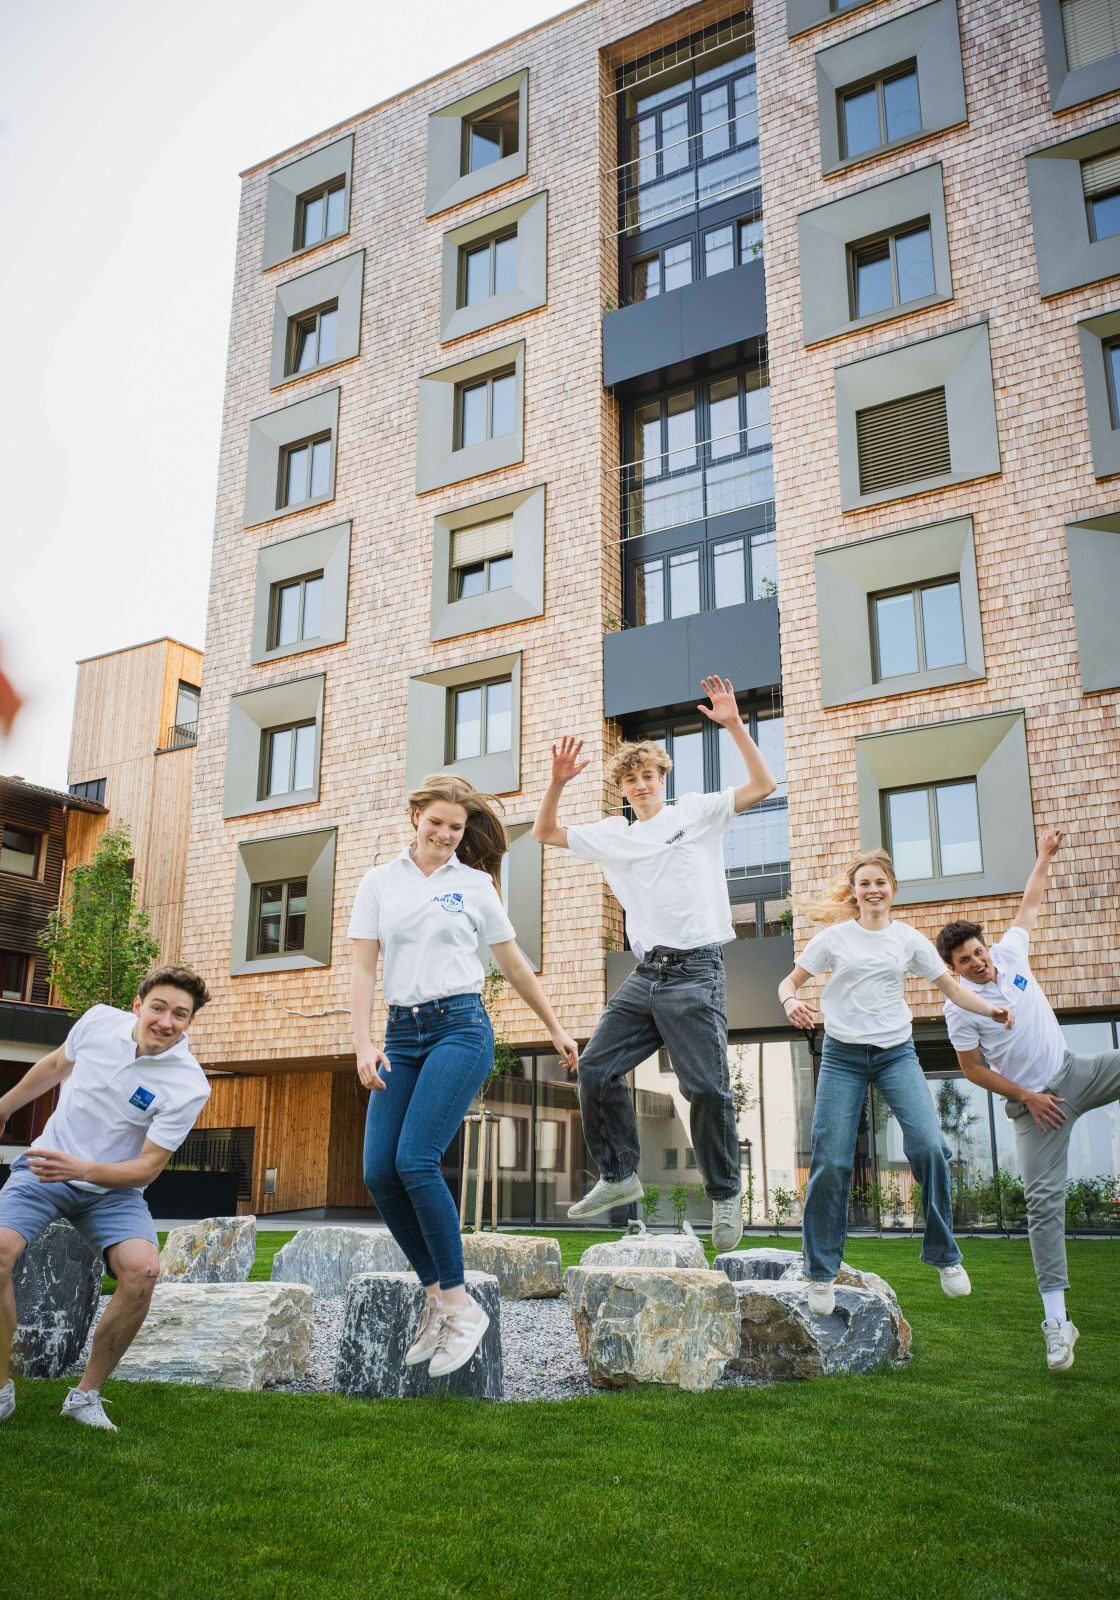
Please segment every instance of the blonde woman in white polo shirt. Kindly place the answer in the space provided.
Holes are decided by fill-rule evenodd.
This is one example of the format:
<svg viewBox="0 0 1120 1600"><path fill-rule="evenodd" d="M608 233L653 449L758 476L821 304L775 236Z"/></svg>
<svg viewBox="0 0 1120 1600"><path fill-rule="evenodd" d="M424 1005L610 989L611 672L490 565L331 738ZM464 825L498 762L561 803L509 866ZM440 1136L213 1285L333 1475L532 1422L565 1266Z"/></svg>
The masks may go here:
<svg viewBox="0 0 1120 1600"><path fill-rule="evenodd" d="M1012 925L996 945L986 945L982 926L965 920L948 923L937 936L937 949L971 996L995 1002L1016 1004L1016 1028L1011 1035L947 1002L945 1009L947 1029L965 1078L1004 1098L1006 1115L1012 1120L1026 1195L1028 1235L1045 1317L1041 1325L1049 1371L1066 1371L1073 1363L1078 1331L1068 1314L1065 1297L1069 1284L1065 1238L1065 1210L1069 1138L1080 1114L1120 1099L1120 1051L1111 1050L1095 1055L1075 1055L1067 1048L1056 1017L1029 965L1030 938L1041 910L1050 865L1065 836L1059 829L1046 829L1041 836L1037 858Z"/></svg>
<svg viewBox="0 0 1120 1600"><path fill-rule="evenodd" d="M1008 1006L977 999L951 977L932 943L910 925L890 918L897 882L888 852L878 850L857 856L831 884L823 901L806 909L813 920L827 925L807 943L794 969L778 988L779 997L793 1026L810 1029L817 1023L815 1007L799 999L797 991L813 976L832 971L821 998L825 1034L812 1123L812 1156L803 1214L804 1261L812 1313L829 1316L834 1309L833 1283L842 1261L851 1177L861 1114L870 1083L884 1096L902 1129L905 1155L921 1187L925 1226L921 1260L938 1268L942 1289L951 1298L969 1295L971 1286L953 1234L949 1154L912 1041L912 1017L903 997L907 975L924 977L963 1008L1010 1028L1014 1018Z"/></svg>
<svg viewBox="0 0 1120 1600"><path fill-rule="evenodd" d="M448 1375L470 1360L490 1323L484 1309L466 1292L458 1207L441 1172L441 1160L494 1064L494 1035L481 998L484 974L478 948L485 943L503 975L543 1022L561 1060L572 1070L579 1059L576 1043L563 1031L540 983L514 941L516 934L499 898L499 871L508 842L494 802L461 777L438 773L407 797L415 839L395 861L367 872L359 887L348 935L354 942L352 1021L358 1078L371 1092L364 1145L364 1181L382 1217L419 1276L427 1297L416 1335L404 1359L411 1366L427 1360L432 1376ZM370 1026L379 957L383 961L388 1020L384 1050L371 1043Z"/></svg>

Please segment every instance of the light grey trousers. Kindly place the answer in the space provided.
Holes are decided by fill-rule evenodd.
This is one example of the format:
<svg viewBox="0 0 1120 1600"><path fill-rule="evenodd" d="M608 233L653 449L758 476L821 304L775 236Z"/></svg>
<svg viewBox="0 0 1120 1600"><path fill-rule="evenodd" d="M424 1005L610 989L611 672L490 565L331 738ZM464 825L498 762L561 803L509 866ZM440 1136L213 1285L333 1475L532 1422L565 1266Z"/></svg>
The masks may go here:
<svg viewBox="0 0 1120 1600"><path fill-rule="evenodd" d="M1067 1051L1061 1068L1044 1090L1063 1099L1067 1119L1059 1128L1040 1130L1022 1103L1006 1101L1005 1112L1013 1123L1026 1197L1029 1241L1040 1292L1069 1288L1065 1239L1065 1212L1068 1148L1072 1130L1080 1114L1120 1098L1120 1051L1107 1051L1097 1055L1077 1055Z"/></svg>

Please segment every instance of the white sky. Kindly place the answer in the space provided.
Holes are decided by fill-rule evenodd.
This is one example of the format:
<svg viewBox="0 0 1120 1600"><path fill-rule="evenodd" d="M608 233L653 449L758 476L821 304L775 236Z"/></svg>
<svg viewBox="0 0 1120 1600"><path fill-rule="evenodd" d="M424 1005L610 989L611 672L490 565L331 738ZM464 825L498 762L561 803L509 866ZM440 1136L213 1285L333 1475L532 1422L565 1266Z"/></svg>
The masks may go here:
<svg viewBox="0 0 1120 1600"><path fill-rule="evenodd" d="M559 0L429 0L410 6L371 0L204 0L183 6L160 0L0 0L0 276L9 364L0 391L0 437L4 442L0 503L0 659L27 702L6 745L0 739L0 771L64 788L77 659L168 634L202 648L239 191L237 172L568 7Z"/></svg>

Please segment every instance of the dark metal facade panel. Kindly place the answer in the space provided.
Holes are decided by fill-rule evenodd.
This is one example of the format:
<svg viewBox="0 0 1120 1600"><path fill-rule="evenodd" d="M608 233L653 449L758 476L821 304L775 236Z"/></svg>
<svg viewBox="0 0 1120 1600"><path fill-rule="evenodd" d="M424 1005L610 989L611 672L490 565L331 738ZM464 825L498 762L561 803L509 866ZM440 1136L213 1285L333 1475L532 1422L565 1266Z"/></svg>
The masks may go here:
<svg viewBox="0 0 1120 1600"><path fill-rule="evenodd" d="M781 681L778 607L776 599L763 599L649 626L608 633L604 638L604 716L619 718L647 712L660 712L694 703L701 697L700 679L712 672L730 678L738 694L772 687Z"/></svg>

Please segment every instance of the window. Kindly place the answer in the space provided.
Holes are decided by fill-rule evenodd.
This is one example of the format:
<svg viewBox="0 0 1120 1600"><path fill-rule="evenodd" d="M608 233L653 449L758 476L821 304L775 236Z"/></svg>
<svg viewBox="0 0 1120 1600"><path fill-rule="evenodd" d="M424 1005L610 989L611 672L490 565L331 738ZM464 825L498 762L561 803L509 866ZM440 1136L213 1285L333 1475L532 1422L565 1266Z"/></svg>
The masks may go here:
<svg viewBox="0 0 1120 1600"><path fill-rule="evenodd" d="M258 798L263 800L277 796L312 790L315 782L316 722L310 721L300 724L266 730L262 743L262 771Z"/></svg>
<svg viewBox="0 0 1120 1600"><path fill-rule="evenodd" d="M678 1150L674 1147L666 1147L663 1151L663 1168L666 1170L676 1170L678 1167Z"/></svg>
<svg viewBox="0 0 1120 1600"><path fill-rule="evenodd" d="M274 649L317 638L321 632L324 583L324 573L320 571L272 586L268 649Z"/></svg>
<svg viewBox="0 0 1120 1600"><path fill-rule="evenodd" d="M700 552L694 549L639 563L635 570L635 621L638 626L658 623L669 618L694 614L700 611Z"/></svg>
<svg viewBox="0 0 1120 1600"><path fill-rule="evenodd" d="M474 685L456 690L453 697L450 760L457 761L509 751L512 747L512 681L507 678L482 685Z"/></svg>
<svg viewBox="0 0 1120 1600"><path fill-rule="evenodd" d="M705 277L710 277L739 265L762 259L763 249L763 228L761 216L724 224L706 231L703 237L703 269Z"/></svg>
<svg viewBox="0 0 1120 1600"><path fill-rule="evenodd" d="M712 606L717 609L745 602L749 594L751 600L774 598L777 594L776 535L772 528L753 534L715 543L712 548Z"/></svg>
<svg viewBox="0 0 1120 1600"><path fill-rule="evenodd" d="M38 877L41 835L35 832L5 825L0 832L0 871L11 873L30 878Z"/></svg>
<svg viewBox="0 0 1120 1600"><path fill-rule="evenodd" d="M777 596L775 531L770 529L636 560L632 565L633 598L631 612L634 626L643 626L712 610Z"/></svg>
<svg viewBox="0 0 1120 1600"><path fill-rule="evenodd" d="M884 833L899 882L979 873L983 871L976 780L969 780L891 791L884 794Z"/></svg>
<svg viewBox="0 0 1120 1600"><path fill-rule="evenodd" d="M792 906L788 896L760 896L753 899L737 901L734 916L734 928L736 939L771 938L792 935L793 915Z"/></svg>
<svg viewBox="0 0 1120 1600"><path fill-rule="evenodd" d="M872 595L871 609L876 681L963 663L966 657L959 581L953 579L907 589Z"/></svg>
<svg viewBox="0 0 1120 1600"><path fill-rule="evenodd" d="M107 780L103 777L98 779L89 780L69 785L69 793L77 798L88 800L103 805Z"/></svg>
<svg viewBox="0 0 1120 1600"><path fill-rule="evenodd" d="M1117 628L1115 596L1120 592L1120 516L1112 514L1068 524L1066 528L1067 551L1082 688L1086 694L1120 687L1120 632Z"/></svg>
<svg viewBox="0 0 1120 1600"><path fill-rule="evenodd" d="M302 374L335 361L337 351L338 303L336 301L297 318L291 319L289 327L289 354L286 370L288 375Z"/></svg>
<svg viewBox="0 0 1120 1600"><path fill-rule="evenodd" d="M540 486L480 502L436 517L433 531L430 621L430 636L433 641L541 615L544 603L544 539L545 489Z"/></svg>
<svg viewBox="0 0 1120 1600"><path fill-rule="evenodd" d="M1068 69L1074 71L1120 52L1120 0L1061 0L1061 18Z"/></svg>
<svg viewBox="0 0 1120 1600"><path fill-rule="evenodd" d="M295 249L304 249L338 236L346 230L346 180L341 180L301 196L297 202Z"/></svg>
<svg viewBox="0 0 1120 1600"><path fill-rule="evenodd" d="M646 58L620 72L622 128L620 146L629 156L620 166L620 206L624 228L633 230L712 202L759 182L757 99L753 25L746 13L669 47L658 57Z"/></svg>
<svg viewBox="0 0 1120 1600"><path fill-rule="evenodd" d="M851 247L851 316L856 319L934 294L935 287L931 232L928 220L916 226L890 234L879 240Z"/></svg>
<svg viewBox="0 0 1120 1600"><path fill-rule="evenodd" d="M457 393L457 449L467 448L514 432L515 375L510 371L460 386Z"/></svg>
<svg viewBox="0 0 1120 1600"><path fill-rule="evenodd" d="M663 250L639 257L631 265L631 300L636 301L646 300L693 282L692 240L689 239L665 246Z"/></svg>
<svg viewBox="0 0 1120 1600"><path fill-rule="evenodd" d="M517 229L511 232L460 251L460 283L458 303L459 308L475 305L484 300L513 290L517 285Z"/></svg>
<svg viewBox="0 0 1120 1600"><path fill-rule="evenodd" d="M1098 99L1120 87L1120 0L1039 0L1051 109L1058 112Z"/></svg>
<svg viewBox="0 0 1120 1600"><path fill-rule="evenodd" d="M281 476L278 509L294 506L326 495L330 489L331 440L329 435L315 440L304 440L286 448L281 454Z"/></svg>
<svg viewBox="0 0 1120 1600"><path fill-rule="evenodd" d="M865 496L951 471L945 388L936 388L871 407L856 413L856 427L860 493Z"/></svg>
<svg viewBox="0 0 1120 1600"><path fill-rule="evenodd" d="M1108 386L1110 412L1113 429L1120 428L1120 368L1120 340L1112 340L1104 345L1105 364Z"/></svg>
<svg viewBox="0 0 1120 1600"><path fill-rule="evenodd" d="M454 531L451 537L452 600L463 599L511 587L513 582L513 517L504 517L493 521L480 523Z"/></svg>
<svg viewBox="0 0 1120 1600"><path fill-rule="evenodd" d="M1081 162L1082 184L1087 206L1090 240L1095 242L1120 234L1120 150L1111 150Z"/></svg>
<svg viewBox="0 0 1120 1600"><path fill-rule="evenodd" d="M842 93L839 99L841 150L844 159L851 159L899 140L914 136L922 128L916 66L912 62L899 70Z"/></svg>
<svg viewBox="0 0 1120 1600"><path fill-rule="evenodd" d="M519 341L452 364L420 378L416 458L416 490L420 493L519 462L524 456L524 343Z"/></svg>
<svg viewBox="0 0 1120 1600"><path fill-rule="evenodd" d="M175 714L175 721L169 729L165 748L171 750L182 748L196 743L200 700L200 688L180 681L177 690Z"/></svg>
<svg viewBox="0 0 1120 1600"><path fill-rule="evenodd" d="M461 176L476 172L518 152L519 146L519 94L513 94L490 106L464 117L462 125L462 153Z"/></svg>
<svg viewBox="0 0 1120 1600"><path fill-rule="evenodd" d="M24 954L0 950L0 1000L22 1001L26 999L28 991L29 958Z"/></svg>
<svg viewBox="0 0 1120 1600"><path fill-rule="evenodd" d="M305 942L308 881L306 877L256 886L252 954L257 957L268 957L303 952Z"/></svg>

